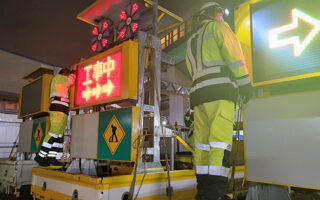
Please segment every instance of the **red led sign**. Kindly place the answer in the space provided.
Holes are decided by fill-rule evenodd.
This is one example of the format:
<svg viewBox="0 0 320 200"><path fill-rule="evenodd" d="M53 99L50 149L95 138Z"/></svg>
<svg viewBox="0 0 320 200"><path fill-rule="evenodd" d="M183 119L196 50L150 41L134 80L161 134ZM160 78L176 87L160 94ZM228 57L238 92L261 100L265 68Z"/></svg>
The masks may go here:
<svg viewBox="0 0 320 200"><path fill-rule="evenodd" d="M80 106L86 104L92 104L96 102L100 102L108 99L121 96L121 91L122 87L121 83L122 75L122 51L120 51L101 59L100 59L92 63L79 67L78 68L78 74L76 82L75 95L75 105Z"/></svg>

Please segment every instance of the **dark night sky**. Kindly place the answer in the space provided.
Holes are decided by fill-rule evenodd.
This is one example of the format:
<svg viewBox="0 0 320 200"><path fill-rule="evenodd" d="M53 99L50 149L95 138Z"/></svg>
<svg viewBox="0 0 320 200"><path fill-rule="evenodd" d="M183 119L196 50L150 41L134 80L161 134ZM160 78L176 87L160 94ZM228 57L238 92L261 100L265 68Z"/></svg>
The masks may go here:
<svg viewBox="0 0 320 200"><path fill-rule="evenodd" d="M92 26L79 20L75 17L82 11L96 1L92 0L0 0L0 49L37 60L55 66L64 67L68 67L80 61L81 58L87 58L93 55L90 49L91 30ZM159 0L159 4L176 14L184 18L188 18L197 11L202 4L208 0ZM218 2L227 2L229 1L218 0Z"/></svg>

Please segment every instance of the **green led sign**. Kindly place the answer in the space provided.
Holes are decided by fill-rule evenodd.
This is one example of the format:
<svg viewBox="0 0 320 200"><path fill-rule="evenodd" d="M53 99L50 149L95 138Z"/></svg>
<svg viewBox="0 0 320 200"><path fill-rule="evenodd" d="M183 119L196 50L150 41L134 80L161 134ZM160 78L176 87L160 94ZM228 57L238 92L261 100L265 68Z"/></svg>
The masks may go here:
<svg viewBox="0 0 320 200"><path fill-rule="evenodd" d="M319 32L320 30L320 20L318 20L307 14L295 8L291 10L292 18L292 23L279 27L276 28L269 31L269 47L272 48L277 48L292 44L293 48L294 56L299 56L312 40ZM283 39L279 39L278 36L279 34L293 30L299 27L298 19L299 20L300 19L304 21L304 22L309 23L313 27L309 34L302 40L301 41L300 36L295 36Z"/></svg>
<svg viewBox="0 0 320 200"><path fill-rule="evenodd" d="M251 14L252 58L252 78L254 85L262 85L282 82L285 81L292 81L303 78L307 78L312 76L316 76L320 74L320 14L319 10L320 6L320 0L269 0L263 0L251 5L250 10Z"/></svg>

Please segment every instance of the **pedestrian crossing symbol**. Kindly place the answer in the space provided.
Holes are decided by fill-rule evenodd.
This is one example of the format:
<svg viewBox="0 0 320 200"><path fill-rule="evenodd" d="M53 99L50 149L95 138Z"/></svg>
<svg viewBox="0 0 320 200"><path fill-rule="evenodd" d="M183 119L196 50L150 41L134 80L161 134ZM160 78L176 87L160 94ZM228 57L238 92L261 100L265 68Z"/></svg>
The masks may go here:
<svg viewBox="0 0 320 200"><path fill-rule="evenodd" d="M113 156L116 151L125 135L125 131L124 131L115 115L114 114L110 122L103 135L104 139L106 142Z"/></svg>
<svg viewBox="0 0 320 200"><path fill-rule="evenodd" d="M35 132L34 131L34 135L33 135L36 146L38 149L40 142L41 144L41 142L43 135L43 131L41 125L41 123L39 123Z"/></svg>

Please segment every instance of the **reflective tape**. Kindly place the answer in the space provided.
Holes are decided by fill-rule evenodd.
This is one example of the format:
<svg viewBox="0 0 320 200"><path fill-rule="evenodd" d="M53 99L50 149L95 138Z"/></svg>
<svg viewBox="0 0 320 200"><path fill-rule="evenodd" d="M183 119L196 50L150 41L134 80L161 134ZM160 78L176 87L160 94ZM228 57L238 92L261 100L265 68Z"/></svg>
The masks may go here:
<svg viewBox="0 0 320 200"><path fill-rule="evenodd" d="M42 154L44 153L40 152L37 154L41 157L45 158L47 154Z"/></svg>
<svg viewBox="0 0 320 200"><path fill-rule="evenodd" d="M228 84L226 83L232 84L235 88L237 87L235 83L230 80L231 79L227 77L223 77L221 78L214 78L207 80L201 82L197 84L193 87L191 88L190 93L191 93L201 88L208 86L219 84Z"/></svg>
<svg viewBox="0 0 320 200"><path fill-rule="evenodd" d="M65 102L56 100L51 101L51 104L58 104L63 105L67 107L69 107L69 104Z"/></svg>
<svg viewBox="0 0 320 200"><path fill-rule="evenodd" d="M202 62L202 37L204 33L205 29L207 26L207 24L206 24L204 25L203 25L201 29L198 31L197 46L196 57L197 55L197 72L193 72L195 73L198 73L199 72L203 69Z"/></svg>
<svg viewBox="0 0 320 200"><path fill-rule="evenodd" d="M209 174L212 175L227 177L229 176L229 168L228 168L221 166L216 166L210 165L209 168Z"/></svg>
<svg viewBox="0 0 320 200"><path fill-rule="evenodd" d="M227 150L231 152L232 148L232 146L230 144L222 142L210 142L211 149L212 148L219 148Z"/></svg>
<svg viewBox="0 0 320 200"><path fill-rule="evenodd" d="M218 73L222 72L221 71L221 67L219 66L215 66L217 67L212 67L202 70L201 71L196 73L195 75L194 73L193 80L193 81L206 75Z"/></svg>
<svg viewBox="0 0 320 200"><path fill-rule="evenodd" d="M57 97L62 97L69 98L68 95L61 93L57 92L53 92L55 93L50 93L50 97L59 96Z"/></svg>
<svg viewBox="0 0 320 200"><path fill-rule="evenodd" d="M194 56L192 55L191 42L193 38L198 34L196 33L194 34L190 37L190 38L187 43L187 56L191 64L193 72L193 75L196 71L196 62Z"/></svg>
<svg viewBox="0 0 320 200"><path fill-rule="evenodd" d="M44 142L43 141L42 146L48 148L49 150L52 146L52 145L46 142Z"/></svg>
<svg viewBox="0 0 320 200"><path fill-rule="evenodd" d="M49 157L56 157L57 156L57 152L55 151L49 151L48 156Z"/></svg>
<svg viewBox="0 0 320 200"><path fill-rule="evenodd" d="M220 60L214 60L212 61L208 61L203 63L206 67L217 66L225 66L226 64L224 61Z"/></svg>
<svg viewBox="0 0 320 200"><path fill-rule="evenodd" d="M212 32L211 31L210 33L208 33L203 36L203 40L208 40L214 37L213 36Z"/></svg>
<svg viewBox="0 0 320 200"><path fill-rule="evenodd" d="M200 150L206 151L210 151L210 145L207 144L195 143L195 147Z"/></svg>
<svg viewBox="0 0 320 200"><path fill-rule="evenodd" d="M38 152L44 155L47 155L48 153L42 150L41 150Z"/></svg>
<svg viewBox="0 0 320 200"><path fill-rule="evenodd" d="M54 138L58 138L60 136L53 133L49 132L48 131L48 135L49 135Z"/></svg>
<svg viewBox="0 0 320 200"><path fill-rule="evenodd" d="M208 174L209 172L209 167L207 165L203 166L196 165L195 167L196 171L195 169L196 173L197 174Z"/></svg>
<svg viewBox="0 0 320 200"><path fill-rule="evenodd" d="M52 147L63 148L63 144L61 143L54 143L53 142Z"/></svg>
<svg viewBox="0 0 320 200"><path fill-rule="evenodd" d="M58 160L62 158L63 153L59 152L61 153L57 153L56 158Z"/></svg>
<svg viewBox="0 0 320 200"><path fill-rule="evenodd" d="M240 86L242 86L250 83L250 79L249 76L247 76L243 78L237 80L237 84Z"/></svg>
<svg viewBox="0 0 320 200"><path fill-rule="evenodd" d="M231 63L228 65L231 70L241 67L245 65L245 62L242 60L241 60Z"/></svg>

